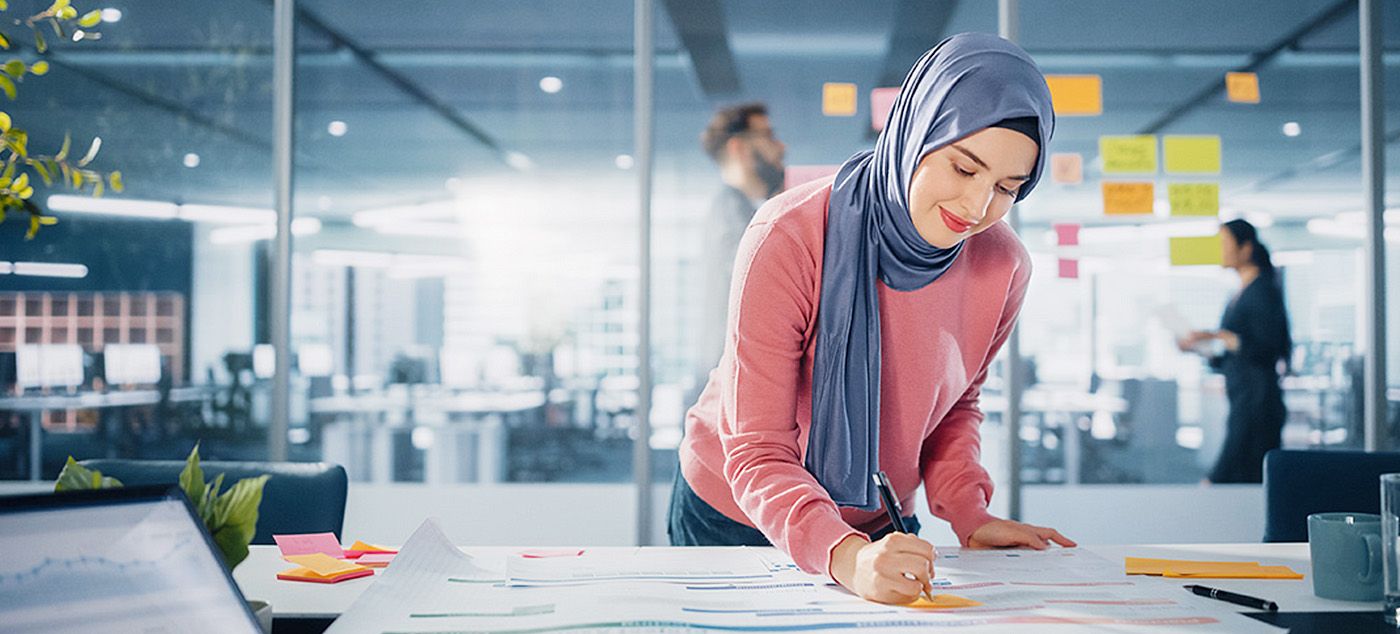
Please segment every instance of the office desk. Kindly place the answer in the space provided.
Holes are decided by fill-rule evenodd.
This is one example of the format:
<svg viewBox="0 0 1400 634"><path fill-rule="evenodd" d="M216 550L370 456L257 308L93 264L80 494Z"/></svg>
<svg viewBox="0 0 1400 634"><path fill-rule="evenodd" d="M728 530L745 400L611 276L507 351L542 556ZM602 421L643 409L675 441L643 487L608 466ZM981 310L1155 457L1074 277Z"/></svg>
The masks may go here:
<svg viewBox="0 0 1400 634"><path fill-rule="evenodd" d="M1289 566L1305 575L1304 580L1207 579L1197 583L1270 599L1280 604L1281 612L1275 615L1254 612L1256 618L1287 627L1292 627L1294 632L1325 631L1344 631L1350 634L1381 630L1380 603L1339 601L1317 598L1312 593L1308 547L1306 543L1268 544L1241 544L1140 545L1086 546L1082 547L1111 561L1121 562L1124 556L1209 560L1230 559L1256 560L1266 565L1280 564ZM346 609L373 581L373 576L330 585L275 580L275 573L292 566L281 560L274 546L253 546L249 556L233 574L247 598L270 601L280 629L292 622L299 622L298 631L318 631ZM520 549L508 547L463 547L464 551L476 557L487 567L504 568L504 557ZM1135 576L1138 581L1167 584L1178 587L1190 581ZM589 548L591 552L632 550L625 547ZM1232 605L1245 614L1253 611Z"/></svg>

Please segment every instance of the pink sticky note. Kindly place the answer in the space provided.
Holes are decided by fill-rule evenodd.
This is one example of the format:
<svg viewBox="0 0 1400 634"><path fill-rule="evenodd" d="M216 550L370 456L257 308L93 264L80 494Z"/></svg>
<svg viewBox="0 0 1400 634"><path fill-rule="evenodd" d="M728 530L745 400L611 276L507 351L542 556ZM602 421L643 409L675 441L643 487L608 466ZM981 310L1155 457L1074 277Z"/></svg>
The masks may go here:
<svg viewBox="0 0 1400 634"><path fill-rule="evenodd" d="M1073 259L1059 259L1058 263L1059 273L1059 277L1063 279L1076 279L1079 277L1078 266L1078 261Z"/></svg>
<svg viewBox="0 0 1400 634"><path fill-rule="evenodd" d="M899 93L899 87L873 88L870 93L870 99L872 123L872 128L877 132L883 129Z"/></svg>
<svg viewBox="0 0 1400 634"><path fill-rule="evenodd" d="M1053 153L1051 157L1051 176L1053 182L1072 185L1081 183L1083 179L1083 159L1081 154L1075 153Z"/></svg>
<svg viewBox="0 0 1400 634"><path fill-rule="evenodd" d="M583 555L584 549L556 549L552 550L542 549L526 550L518 553L521 557L528 558L574 557Z"/></svg>
<svg viewBox="0 0 1400 634"><path fill-rule="evenodd" d="M786 167L784 189L789 189L793 187L835 174L839 171L841 165L790 165Z"/></svg>
<svg viewBox="0 0 1400 634"><path fill-rule="evenodd" d="M396 555L394 553L377 552L373 553L367 553L359 557L355 562L359 565L369 567L384 567L390 564Z"/></svg>
<svg viewBox="0 0 1400 634"><path fill-rule="evenodd" d="M339 542L333 533L328 533L275 535L273 537L279 548L283 557L316 553L323 553L336 558L344 558L344 552Z"/></svg>
<svg viewBox="0 0 1400 634"><path fill-rule="evenodd" d="M1054 224L1053 226L1057 236L1057 246L1075 246L1079 244L1079 233L1081 225L1073 223L1064 223L1062 224Z"/></svg>

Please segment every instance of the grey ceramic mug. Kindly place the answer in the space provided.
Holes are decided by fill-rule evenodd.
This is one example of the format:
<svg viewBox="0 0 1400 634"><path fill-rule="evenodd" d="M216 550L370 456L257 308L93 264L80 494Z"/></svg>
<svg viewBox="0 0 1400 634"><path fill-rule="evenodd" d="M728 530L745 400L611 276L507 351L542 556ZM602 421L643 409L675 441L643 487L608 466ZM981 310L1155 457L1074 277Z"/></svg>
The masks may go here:
<svg viewBox="0 0 1400 634"><path fill-rule="evenodd" d="M1379 601L1382 596L1382 551L1380 539L1380 515L1357 513L1318 513L1307 516L1314 592L1318 597L1354 601Z"/></svg>

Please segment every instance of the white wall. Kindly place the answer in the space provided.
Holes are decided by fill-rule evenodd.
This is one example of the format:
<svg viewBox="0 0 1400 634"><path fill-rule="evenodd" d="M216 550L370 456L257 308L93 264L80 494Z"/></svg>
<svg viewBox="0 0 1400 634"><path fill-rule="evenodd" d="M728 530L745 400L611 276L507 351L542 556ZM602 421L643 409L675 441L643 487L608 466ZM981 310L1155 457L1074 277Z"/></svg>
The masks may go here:
<svg viewBox="0 0 1400 634"><path fill-rule="evenodd" d="M214 245L207 239L213 225L195 222L192 262L192 276L190 336L191 347L190 368L191 383L204 384L205 367L216 367L216 376L223 376L223 353L232 350L250 350L253 343L254 249L250 244Z"/></svg>

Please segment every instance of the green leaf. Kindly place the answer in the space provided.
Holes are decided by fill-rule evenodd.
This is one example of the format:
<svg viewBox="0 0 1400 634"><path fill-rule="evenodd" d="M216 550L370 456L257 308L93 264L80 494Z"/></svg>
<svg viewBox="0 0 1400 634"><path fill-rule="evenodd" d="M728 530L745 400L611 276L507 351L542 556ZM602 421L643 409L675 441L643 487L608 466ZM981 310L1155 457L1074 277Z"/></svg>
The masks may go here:
<svg viewBox="0 0 1400 634"><path fill-rule="evenodd" d="M108 176L109 184L113 191L120 193L124 190L124 185L120 171L114 171Z"/></svg>
<svg viewBox="0 0 1400 634"><path fill-rule="evenodd" d="M11 44L9 38L4 34L0 32L0 48L7 50L11 48ZM0 0L1 3L4 0Z"/></svg>
<svg viewBox="0 0 1400 634"><path fill-rule="evenodd" d="M65 8L69 7L71 4L71 0L55 0L53 4L49 7L48 12L56 14Z"/></svg>
<svg viewBox="0 0 1400 634"><path fill-rule="evenodd" d="M205 479L199 463L198 442L189 454L185 467L180 474L179 485L185 492L192 503L198 506L203 498L205 490Z"/></svg>
<svg viewBox="0 0 1400 634"><path fill-rule="evenodd" d="M103 181L100 177L93 179L94 186L92 196L99 199L105 192L105 186Z"/></svg>
<svg viewBox="0 0 1400 634"><path fill-rule="evenodd" d="M44 76L50 69L50 64L44 60L39 60L29 66L29 72L37 76Z"/></svg>
<svg viewBox="0 0 1400 634"><path fill-rule="evenodd" d="M0 66L0 70L2 70L11 77L18 78L22 77L26 70L26 66L22 60L16 59L10 59Z"/></svg>
<svg viewBox="0 0 1400 634"><path fill-rule="evenodd" d="M55 17L60 20L70 20L76 18L78 14L76 9L70 6L69 7L65 7L59 11Z"/></svg>
<svg viewBox="0 0 1400 634"><path fill-rule="evenodd" d="M111 477L104 477L100 471L89 469L80 464L70 455L55 484L55 491L83 490L118 487L123 486L120 481ZM37 227L42 223L39 216L32 216L31 220L30 235L37 232Z"/></svg>
<svg viewBox="0 0 1400 634"><path fill-rule="evenodd" d="M230 571L245 559L249 553L248 545L252 535L245 537L243 532L237 527L230 526L216 532L212 536L215 543L219 548L225 564Z"/></svg>
<svg viewBox="0 0 1400 634"><path fill-rule="evenodd" d="M101 10L94 10L85 14L79 19L78 23L81 27L90 28L95 26L102 21Z"/></svg>
<svg viewBox="0 0 1400 634"><path fill-rule="evenodd" d="M71 147L71 135L66 133L64 139L63 143L59 151L54 155L54 159L61 162L65 160Z"/></svg>
<svg viewBox="0 0 1400 634"><path fill-rule="evenodd" d="M48 48L47 43L41 32L37 29L32 33L34 34L36 50L41 54L46 52Z"/></svg>
<svg viewBox="0 0 1400 634"><path fill-rule="evenodd" d="M39 174L41 179L46 186L52 186L53 178L44 162L40 161L34 163L33 166L34 170Z"/></svg>
<svg viewBox="0 0 1400 634"><path fill-rule="evenodd" d="M0 90L11 100L16 99L17 93L15 83L8 77L0 76Z"/></svg>
<svg viewBox="0 0 1400 634"><path fill-rule="evenodd" d="M215 501L215 524L208 526L231 569L247 556L247 545L256 533L256 528L263 491L269 476L264 475L240 480Z"/></svg>
<svg viewBox="0 0 1400 634"><path fill-rule="evenodd" d="M28 173L21 173L13 182L9 188L16 191L24 190L29 184Z"/></svg>
<svg viewBox="0 0 1400 634"><path fill-rule="evenodd" d="M4 133L9 131L12 125L11 117L6 112L0 112L0 133Z"/></svg>

